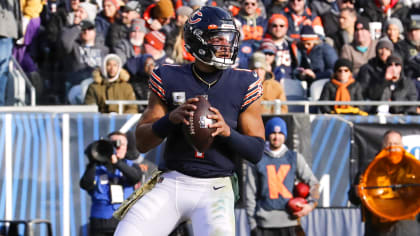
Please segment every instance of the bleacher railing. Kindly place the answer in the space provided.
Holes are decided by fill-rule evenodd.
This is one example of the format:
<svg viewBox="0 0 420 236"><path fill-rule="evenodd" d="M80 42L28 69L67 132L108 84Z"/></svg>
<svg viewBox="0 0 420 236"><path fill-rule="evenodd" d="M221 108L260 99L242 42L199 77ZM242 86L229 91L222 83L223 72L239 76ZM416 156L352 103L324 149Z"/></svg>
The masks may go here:
<svg viewBox="0 0 420 236"><path fill-rule="evenodd" d="M30 91L30 96L29 103L30 101L30 106L36 106L36 92L35 88L28 77L14 57L12 55L10 62L10 74L12 78L14 81L14 102L13 102L15 106L24 105L26 105L26 87L28 87Z"/></svg>
<svg viewBox="0 0 420 236"><path fill-rule="evenodd" d="M420 101L345 101L347 102L341 101L342 102L334 101L309 101L305 100L301 101L286 101L275 100L271 101L262 101L261 104L268 106L274 106L274 110L273 114L281 114L281 105L285 105L304 106L303 113L308 114L310 113L310 107L315 106L315 107L322 106L346 105L357 106L379 106L383 105L394 106L420 106ZM146 105L148 104L147 100L139 100L135 101L129 100L107 100L105 103L108 105L118 105L118 114L123 114L123 106L132 104L141 105Z"/></svg>

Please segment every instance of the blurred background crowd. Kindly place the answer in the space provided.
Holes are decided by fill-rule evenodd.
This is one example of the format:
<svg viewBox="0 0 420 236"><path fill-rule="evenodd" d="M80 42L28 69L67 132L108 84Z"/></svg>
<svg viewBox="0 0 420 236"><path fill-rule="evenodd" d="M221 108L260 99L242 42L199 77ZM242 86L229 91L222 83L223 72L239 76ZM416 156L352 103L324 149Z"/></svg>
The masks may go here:
<svg viewBox="0 0 420 236"><path fill-rule="evenodd" d="M5 104L5 62L10 55L14 56L36 89L38 104L50 105L65 104L97 104L100 112L117 112L117 105L105 105L105 100L146 100L148 95L148 79L153 67L164 64L182 64L194 62L194 57L184 48L183 25L194 10L205 5L218 6L228 9L235 18L241 33L240 49L235 67L253 70L264 79L264 91L263 100L275 100L380 101L420 101L420 1L415 0L189 0L6 0L1 3L0 11L10 13L0 15L0 105ZM342 114L374 114L379 113L418 114L420 110L417 106L401 106L397 107L336 105L323 107L315 112ZM124 113L142 112L144 107L136 105L124 105ZM273 107L264 106L264 113L273 113ZM291 111L284 104L280 109L283 114Z"/></svg>

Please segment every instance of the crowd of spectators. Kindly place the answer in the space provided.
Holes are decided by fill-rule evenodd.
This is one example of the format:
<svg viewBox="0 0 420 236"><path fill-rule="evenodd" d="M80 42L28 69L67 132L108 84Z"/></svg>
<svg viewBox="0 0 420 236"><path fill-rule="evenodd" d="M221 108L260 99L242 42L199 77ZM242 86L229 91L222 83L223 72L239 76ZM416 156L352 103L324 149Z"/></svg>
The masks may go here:
<svg viewBox="0 0 420 236"><path fill-rule="evenodd" d="M9 38L13 38L13 49L9 54L14 56L36 88L39 104L99 104L101 113L115 111L105 105L103 101L118 98L145 100L148 95L147 81L153 67L164 64L181 64L194 62L194 57L185 49L183 37L183 25L193 11L201 6L208 5L226 8L232 13L241 32L240 49L235 67L254 70L266 79L264 88L269 94L263 100L287 99L288 91L283 80L301 80L307 92L306 97L310 97L310 86L317 80L330 79L331 83L321 95L320 100L350 101L356 98L340 95L347 94L347 82L339 85L340 75L337 59L351 72L345 80L357 85L357 100L386 101L418 101L420 96L420 2L407 0L242 0L235 1L213 0L28 0L20 2L21 15L6 4L0 8L14 13L14 22L6 17L0 20L10 22L8 31L5 27L0 28L0 48L6 48L3 58L9 53L10 42ZM420 109L415 107L396 108L360 107L361 110L375 115L378 111L391 113L418 114ZM129 95L109 97L109 86L116 88L115 84L124 83L123 90L115 89L116 94L131 90ZM0 102L5 99L3 72L7 69L0 69ZM115 62L118 72L115 76L110 74L109 61ZM336 113L332 106L318 111L325 113ZM132 112L142 111L144 107L136 109L125 107L123 111ZM21 25L21 32L9 32L11 27ZM100 98L93 91L98 92L99 84L102 92ZM282 106L282 113L287 112L287 106ZM0 68L4 68L5 61L0 61ZM273 110L268 107L267 114ZM341 94L330 94L337 91Z"/></svg>

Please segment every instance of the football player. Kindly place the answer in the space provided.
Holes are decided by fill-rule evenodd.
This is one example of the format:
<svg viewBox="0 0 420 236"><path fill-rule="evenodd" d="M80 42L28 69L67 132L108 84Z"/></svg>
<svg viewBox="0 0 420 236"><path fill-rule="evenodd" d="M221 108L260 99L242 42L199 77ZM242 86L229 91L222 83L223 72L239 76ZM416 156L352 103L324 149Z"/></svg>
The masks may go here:
<svg viewBox="0 0 420 236"><path fill-rule="evenodd" d="M259 162L264 148L264 129L260 108L260 98L262 94L262 79L250 71L229 68L234 64L238 52L239 32L230 13L221 8L204 6L194 11L190 16L184 27L185 47L196 58L195 63L181 66L165 65L154 70L149 81L149 86L152 91L148 101L148 106L136 127L137 147L142 152L146 152L157 146L166 138L164 164L158 167L163 172L153 189L140 198L128 211L120 222L115 234L120 236L159 235L168 235L176 225L186 220L191 220L195 236L217 235L224 236L235 235L234 194L231 178L234 174L234 161L237 156L244 158L253 163ZM215 140L207 151L200 153L191 145L181 127L189 124L190 117L197 108L193 103L198 102L197 95L205 95L212 106L210 110L215 113L206 117L214 121L209 127L216 130L211 134Z"/></svg>

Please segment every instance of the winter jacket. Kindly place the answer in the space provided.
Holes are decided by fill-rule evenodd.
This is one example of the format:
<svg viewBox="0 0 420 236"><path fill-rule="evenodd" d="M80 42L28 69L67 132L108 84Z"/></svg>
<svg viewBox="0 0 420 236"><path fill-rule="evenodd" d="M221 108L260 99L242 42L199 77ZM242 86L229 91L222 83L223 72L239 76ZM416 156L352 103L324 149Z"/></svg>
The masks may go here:
<svg viewBox="0 0 420 236"><path fill-rule="evenodd" d="M382 81L384 77L386 66L387 65L378 58L379 57L375 57L371 59L370 59L367 64L363 65L360 69L359 73L356 79L362 87L363 95L365 98L371 100L371 99L368 95L368 88L373 85Z"/></svg>
<svg viewBox="0 0 420 236"><path fill-rule="evenodd" d="M324 86L319 100L322 101L335 101L336 99L336 95L338 87L338 86L334 84L330 81L328 81ZM364 99L362 92L362 88L360 84L356 81L354 83L350 84L347 88L350 94L351 101L363 101ZM332 113L333 110L334 112L334 106L321 106L320 108L322 113Z"/></svg>
<svg viewBox="0 0 420 236"><path fill-rule="evenodd" d="M101 34L104 39L106 39L108 34L111 23L104 14L104 12L102 11L96 16L95 21L96 34Z"/></svg>
<svg viewBox="0 0 420 236"><path fill-rule="evenodd" d="M119 56L121 60L123 65L125 65L129 59L140 55L136 55L135 51L133 46L128 39L121 39L113 49L114 52Z"/></svg>
<svg viewBox="0 0 420 236"><path fill-rule="evenodd" d="M97 104L98 106L99 112L103 113L118 112L118 105L106 105L105 102L107 100L136 100L133 88L129 82L130 77L127 71L121 68L119 73L115 81L111 82L109 78L108 80L106 74L106 62L109 57L109 55L104 59L102 71L98 68L93 72L93 76L94 82L90 84L85 97L85 104ZM123 113L137 113L137 105L134 104L130 105L123 105ZM115 54L109 54L114 55L117 57Z"/></svg>
<svg viewBox="0 0 420 236"><path fill-rule="evenodd" d="M4 37L17 39L23 37L22 26L21 28L22 22L22 13L20 8L20 4L19 0L2 0L0 3L0 37Z"/></svg>
<svg viewBox="0 0 420 236"><path fill-rule="evenodd" d="M417 94L416 87L413 81L409 79L402 75L400 75L400 79L398 81L394 82L383 79L380 83L376 83L369 87L368 93L369 97L373 100L382 101L417 101ZM389 106L389 112L395 114L416 114L416 106Z"/></svg>
<svg viewBox="0 0 420 236"><path fill-rule="evenodd" d="M114 50L114 49L119 42L124 39L128 39L129 37L130 30L129 27L124 24L120 21L117 21L110 25L107 35L106 41L106 45L112 50Z"/></svg>
<svg viewBox="0 0 420 236"><path fill-rule="evenodd" d="M338 58L336 53L334 49L329 45L325 43L321 43L314 46L311 51L307 55L305 49L299 49L298 51L294 50L295 55L294 55L298 65L297 68L301 67L307 69L311 69L315 73L316 77L315 79L321 79L330 78L333 73L334 64Z"/></svg>
<svg viewBox="0 0 420 236"><path fill-rule="evenodd" d="M376 40L372 40L368 47L367 51L363 53L357 50L356 48L356 44L353 40L353 43L349 44L345 44L341 50L341 54L340 58L348 59L348 60L352 62L353 66L352 71L354 76L357 77L357 75L361 66L367 63L369 59L374 58L376 55L376 46L377 42Z"/></svg>
<svg viewBox="0 0 420 236"><path fill-rule="evenodd" d="M277 99L282 101L286 101L286 96L283 85L275 79L272 72L267 72L265 80L263 82L263 94L261 98L262 101L273 101ZM268 106L262 105L263 109L263 113L270 114L274 113L274 106ZM281 113L284 114L288 112L288 106L286 105L282 105L281 108Z"/></svg>

